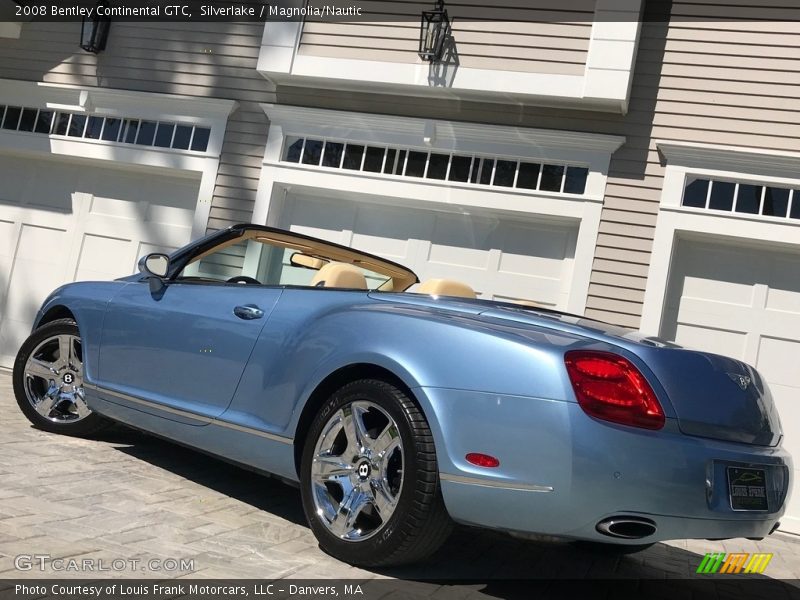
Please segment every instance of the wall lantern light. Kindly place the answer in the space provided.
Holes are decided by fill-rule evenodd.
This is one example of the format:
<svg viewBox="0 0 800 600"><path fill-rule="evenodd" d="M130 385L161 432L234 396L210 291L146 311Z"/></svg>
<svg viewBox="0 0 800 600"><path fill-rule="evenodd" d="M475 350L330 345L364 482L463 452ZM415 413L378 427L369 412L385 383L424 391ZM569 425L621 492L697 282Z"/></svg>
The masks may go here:
<svg viewBox="0 0 800 600"><path fill-rule="evenodd" d="M97 54L105 49L110 27L110 18L99 13L103 13L102 9L106 7L105 3L101 1L97 5L95 10L90 18L84 17L82 20L80 46L85 51Z"/></svg>
<svg viewBox="0 0 800 600"><path fill-rule="evenodd" d="M418 54L423 61L432 62L438 62L442 57L445 42L450 33L450 24L447 11L444 8L444 0L438 0L435 9L431 11L422 11L420 30L419 49Z"/></svg>

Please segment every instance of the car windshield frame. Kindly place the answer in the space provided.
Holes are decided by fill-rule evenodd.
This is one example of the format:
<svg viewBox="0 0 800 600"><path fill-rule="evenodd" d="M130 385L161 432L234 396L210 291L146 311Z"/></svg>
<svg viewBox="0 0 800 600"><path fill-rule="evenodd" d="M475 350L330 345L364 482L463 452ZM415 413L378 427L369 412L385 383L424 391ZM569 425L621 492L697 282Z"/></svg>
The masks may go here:
<svg viewBox="0 0 800 600"><path fill-rule="evenodd" d="M420 281L416 273L404 266L389 260L345 246L298 233L272 227L249 224L240 224L207 236L177 251L170 256L170 267L167 280L177 283L181 282L179 276L186 266L228 246L251 239L275 246L292 249L305 255L333 262L342 262L386 277L386 281L370 291L391 292L403 292ZM264 284L273 287L306 287L304 286L279 286Z"/></svg>

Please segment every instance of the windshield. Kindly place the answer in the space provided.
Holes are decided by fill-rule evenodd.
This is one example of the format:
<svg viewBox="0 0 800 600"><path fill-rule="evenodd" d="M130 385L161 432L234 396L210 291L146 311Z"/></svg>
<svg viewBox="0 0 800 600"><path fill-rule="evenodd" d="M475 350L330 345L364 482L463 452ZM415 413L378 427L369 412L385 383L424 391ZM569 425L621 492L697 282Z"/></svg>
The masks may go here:
<svg viewBox="0 0 800 600"><path fill-rule="evenodd" d="M247 283L274 286L319 286L320 269L331 263L344 263L362 275L367 289L377 291L402 291L416 281L416 276L399 265L346 248L299 236L295 238L288 232L266 234L256 230L245 232L243 236L222 242L191 259L174 279L181 281L198 281L218 283Z"/></svg>

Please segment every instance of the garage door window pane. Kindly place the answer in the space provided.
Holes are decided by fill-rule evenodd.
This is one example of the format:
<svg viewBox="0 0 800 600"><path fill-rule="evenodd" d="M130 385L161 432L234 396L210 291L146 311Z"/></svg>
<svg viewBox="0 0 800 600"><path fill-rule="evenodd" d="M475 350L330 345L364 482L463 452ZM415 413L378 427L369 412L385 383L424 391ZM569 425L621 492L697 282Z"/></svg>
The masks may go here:
<svg viewBox="0 0 800 600"><path fill-rule="evenodd" d="M708 195L709 180L705 179L695 179L686 185L682 204L685 206L699 208L705 208Z"/></svg>
<svg viewBox="0 0 800 600"><path fill-rule="evenodd" d="M790 217L794 219L800 219L800 190L796 189L792 191L792 200L790 213Z"/></svg>
<svg viewBox="0 0 800 600"><path fill-rule="evenodd" d="M385 148L367 147L363 168L364 171L380 173L382 169L385 152Z"/></svg>
<svg viewBox="0 0 800 600"><path fill-rule="evenodd" d="M404 171L407 152L403 150L398 153L398 155L396 167L395 174L402 175Z"/></svg>
<svg viewBox="0 0 800 600"><path fill-rule="evenodd" d="M436 154L432 153L430 156L428 165L427 178L432 179L444 180L447 174L447 169L450 157L444 154Z"/></svg>
<svg viewBox="0 0 800 600"><path fill-rule="evenodd" d="M195 127L191 146L191 150L201 152L205 152L207 149L210 137L210 129L203 127Z"/></svg>
<svg viewBox="0 0 800 600"><path fill-rule="evenodd" d="M122 119L108 118L106 120L104 129L102 135L102 140L116 142L120 134L120 130L122 122Z"/></svg>
<svg viewBox="0 0 800 600"><path fill-rule="evenodd" d="M339 168L341 164L344 151L344 144L336 142L326 142L323 155L322 166L333 168Z"/></svg>
<svg viewBox="0 0 800 600"><path fill-rule="evenodd" d="M138 132L139 124L139 120L134 120L126 119L124 122L123 131L121 135L120 141L131 144L135 143Z"/></svg>
<svg viewBox="0 0 800 600"><path fill-rule="evenodd" d="M719 181L714 181L712 185L711 195L708 208L716 210L730 211L732 210L735 187L734 183Z"/></svg>
<svg viewBox="0 0 800 600"><path fill-rule="evenodd" d="M181 149L185 150L189 148L191 138L192 128L193 127L180 125L176 127L172 147L176 149Z"/></svg>
<svg viewBox="0 0 800 600"><path fill-rule="evenodd" d="M470 176L470 183L477 183L479 179L480 168L481 166L482 160L476 157L472 161L472 168Z"/></svg>
<svg viewBox="0 0 800 600"><path fill-rule="evenodd" d="M93 117L95 116L89 118L85 137L92 139L100 139L101 134L103 126L104 119L101 117Z"/></svg>
<svg viewBox="0 0 800 600"><path fill-rule="evenodd" d="M69 114L61 113L57 113L56 118L55 116L56 121L53 129L53 133L57 135L66 135L68 127L70 116Z"/></svg>
<svg viewBox="0 0 800 600"><path fill-rule="evenodd" d="M425 170L425 166L427 159L427 153L413 151L409 151L408 156L405 174L406 176L415 177L423 177Z"/></svg>
<svg viewBox="0 0 800 600"><path fill-rule="evenodd" d="M304 138L288 137L286 144L286 150L284 159L286 162L299 163L304 141Z"/></svg>
<svg viewBox="0 0 800 600"><path fill-rule="evenodd" d="M535 163L520 163L519 172L517 180L517 187L527 189L536 189L538 184L540 165Z"/></svg>
<svg viewBox="0 0 800 600"><path fill-rule="evenodd" d="M136 144L141 145L149 146L153 145L156 129L156 123L151 121L141 121L138 135L136 139Z"/></svg>
<svg viewBox="0 0 800 600"><path fill-rule="evenodd" d="M567 169L564 187L564 192L571 194L585 194L586 183L588 176L588 168L584 167L568 167Z"/></svg>
<svg viewBox="0 0 800 600"><path fill-rule="evenodd" d="M497 160L495 169L494 182L493 180L494 185L505 187L512 187L514 183L514 179L516 171L517 165L516 161Z"/></svg>
<svg viewBox="0 0 800 600"><path fill-rule="evenodd" d="M323 146L323 142L320 140L307 139L306 142L303 154L302 163L310 165L319 165L321 160Z"/></svg>
<svg viewBox="0 0 800 600"><path fill-rule="evenodd" d="M37 110L35 109L27 108L22 111L19 127L19 131L32 132L34 128L36 120Z"/></svg>
<svg viewBox="0 0 800 600"><path fill-rule="evenodd" d="M386 159L383 171L384 174L391 174L395 172L397 155L397 151L394 149L389 149L387 152Z"/></svg>
<svg viewBox="0 0 800 600"><path fill-rule="evenodd" d="M171 146L172 138L174 131L174 125L172 124L159 123L157 127L157 131L155 139L155 146L160 147L168 148Z"/></svg>
<svg viewBox="0 0 800 600"><path fill-rule="evenodd" d="M482 165L480 175L480 183L487 185L491 183L493 168L494 170L494 160L490 159L482 159Z"/></svg>
<svg viewBox="0 0 800 600"><path fill-rule="evenodd" d="M544 191L561 192L561 185L564 172L564 166L556 165L544 165L539 189Z"/></svg>
<svg viewBox="0 0 800 600"><path fill-rule="evenodd" d="M35 128L35 133L49 134L51 128L54 112L45 110L40 110L37 116L37 120Z"/></svg>
<svg viewBox="0 0 800 600"><path fill-rule="evenodd" d="M762 214L766 216L782 217L786 217L789 201L789 189L767 187L765 191Z"/></svg>
<svg viewBox="0 0 800 600"><path fill-rule="evenodd" d="M365 146L361 145L347 144L344 157L343 168L353 170L360 170L361 168Z"/></svg>
<svg viewBox="0 0 800 600"><path fill-rule="evenodd" d="M15 107L9 106L6 110L2 126L3 129L16 130L18 126L22 111L21 107Z"/></svg>
<svg viewBox="0 0 800 600"><path fill-rule="evenodd" d="M85 128L86 127L87 117L84 115L73 114L70 123L68 131L68 135L74 137L83 137Z"/></svg>
<svg viewBox="0 0 800 600"><path fill-rule="evenodd" d="M760 205L763 188L762 186L758 186L746 184L739 184L736 205L736 212L750 214L758 214L760 210Z"/></svg>
<svg viewBox="0 0 800 600"><path fill-rule="evenodd" d="M472 161L472 157L466 156L453 156L451 160L450 171L448 179L451 181L463 182L467 182L469 178L470 168Z"/></svg>

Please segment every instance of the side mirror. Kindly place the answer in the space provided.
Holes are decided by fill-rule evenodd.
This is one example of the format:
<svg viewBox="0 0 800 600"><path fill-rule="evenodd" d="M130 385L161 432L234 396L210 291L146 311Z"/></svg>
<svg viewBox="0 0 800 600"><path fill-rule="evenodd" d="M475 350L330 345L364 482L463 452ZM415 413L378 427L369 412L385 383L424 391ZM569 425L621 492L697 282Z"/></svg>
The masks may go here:
<svg viewBox="0 0 800 600"><path fill-rule="evenodd" d="M153 277L162 278L167 276L169 268L169 258L166 254L158 253L151 253L142 258L139 262L139 268L142 273Z"/></svg>

